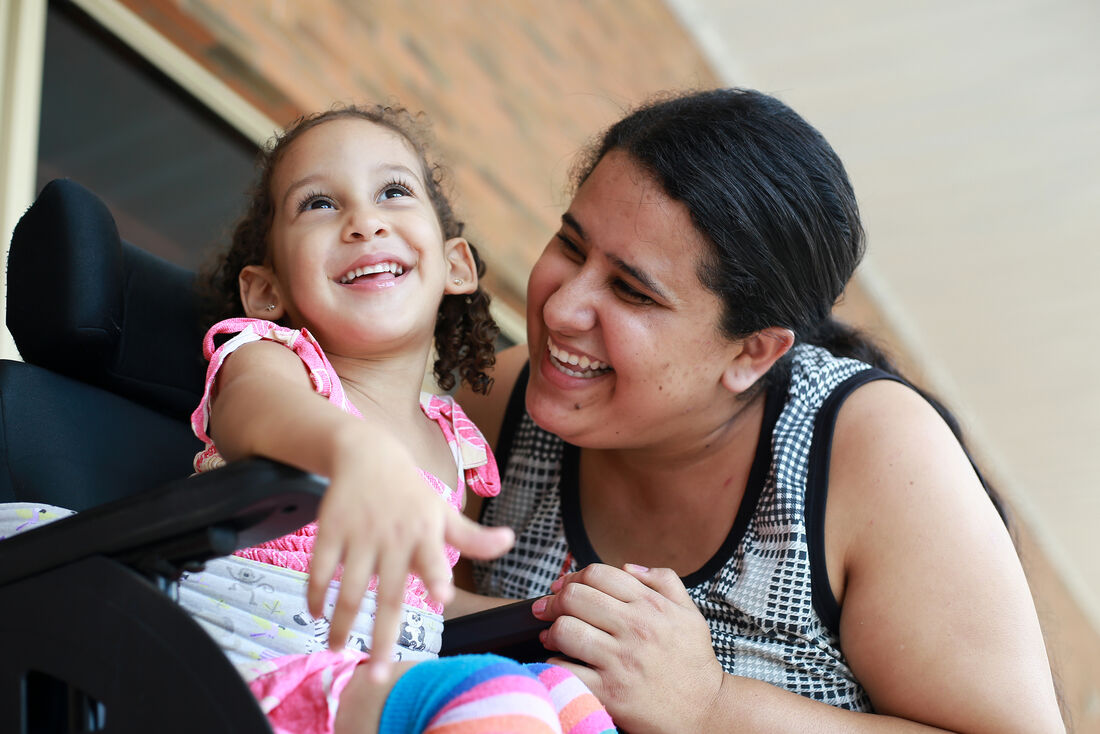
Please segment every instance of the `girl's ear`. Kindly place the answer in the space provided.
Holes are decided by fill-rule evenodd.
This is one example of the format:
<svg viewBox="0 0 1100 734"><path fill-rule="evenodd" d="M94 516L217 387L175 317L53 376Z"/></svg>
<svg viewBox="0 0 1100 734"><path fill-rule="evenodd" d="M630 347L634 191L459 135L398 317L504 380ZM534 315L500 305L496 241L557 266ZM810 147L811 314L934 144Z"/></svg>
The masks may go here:
<svg viewBox="0 0 1100 734"><path fill-rule="evenodd" d="M247 317L273 321L277 321L286 314L276 278L270 268L266 266L248 265L239 274L240 297Z"/></svg>
<svg viewBox="0 0 1100 734"><path fill-rule="evenodd" d="M448 266L447 279L444 292L448 294L465 294L474 293L478 286L478 280L476 264L471 247L464 238L459 237L448 239L444 244L444 253Z"/></svg>
<svg viewBox="0 0 1100 734"><path fill-rule="evenodd" d="M789 329L778 327L768 327L745 338L740 344L740 350L734 357L722 375L721 382L726 389L735 394L744 393L761 377L791 348L794 342L794 333Z"/></svg>

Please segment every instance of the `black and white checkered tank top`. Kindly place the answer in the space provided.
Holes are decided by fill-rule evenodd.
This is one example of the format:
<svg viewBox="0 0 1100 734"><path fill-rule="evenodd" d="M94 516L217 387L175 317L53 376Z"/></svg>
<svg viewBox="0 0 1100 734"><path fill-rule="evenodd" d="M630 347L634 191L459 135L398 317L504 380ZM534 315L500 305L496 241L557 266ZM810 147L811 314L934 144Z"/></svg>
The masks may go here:
<svg viewBox="0 0 1100 734"><path fill-rule="evenodd" d="M850 669L839 646L839 609L828 584L824 554L824 516L829 453L836 414L845 397L860 384L893 376L854 360L837 358L821 348L800 344L793 351L789 383L775 387L767 396L764 423L746 492L724 546L700 569L682 579L694 601L709 623L716 657L727 672L768 682L796 693L846 709L869 711L871 702ZM525 370L512 396L505 419L498 454L504 491L484 504L482 519L488 525L508 525L516 529L517 545L497 561L474 562L475 577L480 593L515 598L542 596L559 575L599 560L584 531L577 487L579 449L538 428L524 410Z"/></svg>

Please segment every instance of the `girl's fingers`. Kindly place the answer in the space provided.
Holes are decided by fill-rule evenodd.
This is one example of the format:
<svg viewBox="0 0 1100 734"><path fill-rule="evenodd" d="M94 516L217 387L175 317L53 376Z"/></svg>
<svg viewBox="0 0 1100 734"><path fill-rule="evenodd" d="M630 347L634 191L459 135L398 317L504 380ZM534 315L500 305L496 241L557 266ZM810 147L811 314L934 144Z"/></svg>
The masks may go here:
<svg viewBox="0 0 1100 734"><path fill-rule="evenodd" d="M342 649L345 645L360 609L361 603L375 566L375 556L369 552L357 552L346 557L334 608L331 617L329 631L329 648L337 650ZM312 573L309 581L313 581Z"/></svg>
<svg viewBox="0 0 1100 734"><path fill-rule="evenodd" d="M310 614L315 618L323 617L325 600L331 581L335 575L340 559L340 547L328 541L328 536L322 536L318 534L310 560L310 570L307 588L307 604Z"/></svg>
<svg viewBox="0 0 1100 734"><path fill-rule="evenodd" d="M378 571L378 583L375 596L376 608L372 634L370 668L372 677L377 681L385 681L392 663L393 650L399 637L399 626L403 616L402 602L408 577L410 556L405 553L390 552L380 560Z"/></svg>
<svg viewBox="0 0 1100 734"><path fill-rule="evenodd" d="M514 532L508 527L491 527L483 526L458 513L449 512L446 516L445 537L447 542L457 549L464 557L481 560L487 560L499 557L511 548L515 540Z"/></svg>
<svg viewBox="0 0 1100 734"><path fill-rule="evenodd" d="M420 576L432 599L445 605L450 602L454 594L451 570L446 555L441 533L427 532L415 550L413 557L414 564L412 570Z"/></svg>

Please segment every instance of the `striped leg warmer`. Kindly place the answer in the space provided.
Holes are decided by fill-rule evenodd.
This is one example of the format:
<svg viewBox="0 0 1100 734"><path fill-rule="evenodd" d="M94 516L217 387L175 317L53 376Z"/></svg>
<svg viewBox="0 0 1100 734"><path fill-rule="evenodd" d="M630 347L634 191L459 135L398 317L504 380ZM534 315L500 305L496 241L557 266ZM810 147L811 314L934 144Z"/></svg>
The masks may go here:
<svg viewBox="0 0 1100 734"><path fill-rule="evenodd" d="M581 681L564 669L544 664L526 666L495 655L466 655L418 663L401 677L390 694L382 713L379 734L482 734L490 732L507 732L511 734L598 734L615 731L608 714Z"/></svg>

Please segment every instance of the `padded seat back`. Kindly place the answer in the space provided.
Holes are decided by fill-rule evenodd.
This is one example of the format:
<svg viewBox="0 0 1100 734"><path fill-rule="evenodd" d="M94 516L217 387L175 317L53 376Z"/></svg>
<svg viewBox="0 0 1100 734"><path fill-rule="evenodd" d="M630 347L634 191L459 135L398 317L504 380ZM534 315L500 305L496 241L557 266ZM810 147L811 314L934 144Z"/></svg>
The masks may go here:
<svg viewBox="0 0 1100 734"><path fill-rule="evenodd" d="M60 179L49 182L14 229L8 261L7 323L24 361L118 394L184 421L200 399L205 366L200 352L203 329L197 313L193 273L120 240L113 216L97 196L72 180Z"/></svg>
<svg viewBox="0 0 1100 734"><path fill-rule="evenodd" d="M120 240L113 217L99 198L72 180L51 181L19 222L13 234L8 264L7 323L25 362L0 361L0 501L42 501L80 510L190 474L192 456L202 447L189 430L188 419L201 396L204 373L193 273Z"/></svg>

